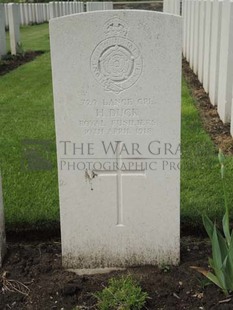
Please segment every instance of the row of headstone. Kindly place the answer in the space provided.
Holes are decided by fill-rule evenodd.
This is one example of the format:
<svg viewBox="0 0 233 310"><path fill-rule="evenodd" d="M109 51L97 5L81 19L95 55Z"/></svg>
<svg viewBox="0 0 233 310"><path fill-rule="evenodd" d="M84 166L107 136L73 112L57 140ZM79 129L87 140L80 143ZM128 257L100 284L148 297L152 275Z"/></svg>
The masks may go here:
<svg viewBox="0 0 233 310"><path fill-rule="evenodd" d="M152 264L175 264L179 263L180 235L180 180L179 163L181 86L182 20L179 16L148 11L128 10L109 10L73 15L50 20L50 40L56 127L61 223L62 257L64 267L78 269L82 273L106 271L105 267L112 268Z"/></svg>
<svg viewBox="0 0 233 310"><path fill-rule="evenodd" d="M85 6L83 2L75 2L77 1L71 2L63 2L59 1L61 2L51 2L49 3L50 11L50 18L59 17L63 16L87 11L85 12L100 10L112 10L113 8L113 2L108 1L108 2L101 1L97 2L86 2Z"/></svg>
<svg viewBox="0 0 233 310"><path fill-rule="evenodd" d="M84 3L79 1L54 1L56 2L44 3L22 3L18 4L20 12L20 25L25 25L38 24L42 23L47 22L52 18L78 13L86 11L105 10L109 10L113 9L113 3L109 1L110 2L86 2L86 5L84 7ZM5 14L5 25L7 29L9 26L9 22L8 3L4 4Z"/></svg>
<svg viewBox="0 0 233 310"><path fill-rule="evenodd" d="M49 18L49 5L44 3L18 3L20 4L16 4L19 8L20 20L19 18L20 24L21 25L27 25L38 24L46 22L48 22ZM6 3L4 4L5 16L5 27L9 29L9 7L10 3Z"/></svg>
<svg viewBox="0 0 233 310"><path fill-rule="evenodd" d="M20 50L20 25L40 24L49 21L50 19L72 14L79 13L84 11L84 6L83 2L79 2L75 1L69 2L62 1L58 2L51 2L47 4L43 3L37 3L11 4L13 3L5 4L0 4L0 58L7 53L6 42L6 35L5 31L9 27L10 37L11 54L14 55ZM86 11L105 10L109 10L113 9L113 2L94 2L88 3L87 1L86 6Z"/></svg>
<svg viewBox="0 0 233 310"><path fill-rule="evenodd" d="M73 2L64 1L60 1L58 2L51 2L47 5L49 5L50 16L49 14L49 19L63 16L72 14L84 12L84 3L82 2L73 1Z"/></svg>
<svg viewBox="0 0 233 310"><path fill-rule="evenodd" d="M23 4L21 3L19 4L20 8L20 24L22 25L39 24L45 22L49 20L49 5L46 3L25 3Z"/></svg>
<svg viewBox="0 0 233 310"><path fill-rule="evenodd" d="M11 3L7 5L7 14L9 30L10 38L10 45L11 53L12 55L16 55L21 48L20 43L20 13L19 6L20 5ZM0 4L0 58L7 53L6 41L5 20L5 6L4 4Z"/></svg>
<svg viewBox="0 0 233 310"><path fill-rule="evenodd" d="M233 80L233 0L183 0L183 53L188 62L202 84L205 90L209 95L211 103L217 107L220 118L225 123L231 123L231 133L233 137L233 115L232 102Z"/></svg>
<svg viewBox="0 0 233 310"><path fill-rule="evenodd" d="M87 12L91 11L102 10L112 10L113 8L113 2L106 2L102 1L96 2L92 1L94 2L86 2L86 10Z"/></svg>
<svg viewBox="0 0 233 310"><path fill-rule="evenodd" d="M163 11L164 13L168 13L178 15L182 14L181 13L181 0L163 0Z"/></svg>

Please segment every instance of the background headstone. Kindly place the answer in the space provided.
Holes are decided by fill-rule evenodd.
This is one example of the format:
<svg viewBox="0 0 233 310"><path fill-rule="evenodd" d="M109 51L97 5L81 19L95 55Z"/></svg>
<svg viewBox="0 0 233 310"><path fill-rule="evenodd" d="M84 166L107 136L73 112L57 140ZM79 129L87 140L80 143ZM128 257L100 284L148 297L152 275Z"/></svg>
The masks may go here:
<svg viewBox="0 0 233 310"><path fill-rule="evenodd" d="M5 24L6 28L9 28L9 24L8 9L8 3L6 3L4 4L5 8Z"/></svg>
<svg viewBox="0 0 233 310"><path fill-rule="evenodd" d="M6 44L6 39L5 22L5 8L4 4L0 4L0 58L1 60L1 56L6 55L7 51Z"/></svg>
<svg viewBox="0 0 233 310"><path fill-rule="evenodd" d="M116 11L98 12L69 16L50 21L51 53L56 124L57 150L58 162L63 266L71 268L93 268L116 267L162 263L175 264L179 263L180 203L180 184L179 161L181 83L181 17L148 11L120 10Z"/></svg>
<svg viewBox="0 0 233 310"><path fill-rule="evenodd" d="M217 105L218 91L218 86L219 68L220 46L219 41L220 43L221 29L222 5L222 1L217 0L213 0L213 19L212 24L211 43L210 64L210 83L209 92L210 100L213 105Z"/></svg>
<svg viewBox="0 0 233 310"><path fill-rule="evenodd" d="M103 2L100 2L94 1L92 2L86 2L86 10L87 12L91 11L104 10L104 6Z"/></svg>
<svg viewBox="0 0 233 310"><path fill-rule="evenodd" d="M233 3L229 0L225 0L222 5L222 18L221 29L220 54L219 67L219 71L218 102L218 112L221 119L224 123L230 122L231 118L232 97L233 79L233 44Z"/></svg>
<svg viewBox="0 0 233 310"><path fill-rule="evenodd" d="M208 93L209 91L209 87L210 67L210 55L212 51L211 45L212 25L212 17L213 5L213 1L211 0L206 0L206 8L205 27L205 33L204 52L204 56L203 75L203 86L206 92Z"/></svg>
<svg viewBox="0 0 233 310"><path fill-rule="evenodd" d="M194 40L194 44L193 61L193 70L196 75L198 72L198 51L199 45L198 47L199 33L199 25L200 27L199 18L200 14L199 13L199 6L200 2L199 1L195 1L194 6Z"/></svg>
<svg viewBox="0 0 233 310"><path fill-rule="evenodd" d="M9 27L10 41L11 53L12 55L16 55L19 49L20 41L20 18L19 5L10 3L9 5L8 3L8 9L9 23Z"/></svg>

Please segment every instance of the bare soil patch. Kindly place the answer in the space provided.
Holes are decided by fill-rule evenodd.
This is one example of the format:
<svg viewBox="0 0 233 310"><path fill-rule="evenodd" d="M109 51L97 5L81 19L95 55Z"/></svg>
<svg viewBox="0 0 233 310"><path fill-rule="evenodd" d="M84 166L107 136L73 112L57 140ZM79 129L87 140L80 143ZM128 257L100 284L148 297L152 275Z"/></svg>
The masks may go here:
<svg viewBox="0 0 233 310"><path fill-rule="evenodd" d="M35 58L44 53L41 51L29 51L25 53L21 55L21 54L13 56L8 54L9 55L4 56L2 60L0 60L0 76L1 76L8 73L13 70L22 65L35 59Z"/></svg>
<svg viewBox="0 0 233 310"><path fill-rule="evenodd" d="M8 253L3 266L0 270L0 309L4 310L13 309L47 310L56 309L73 309L78 305L83 307L79 309L96 309L96 300L93 296L94 293L106 286L109 278L125 274L130 274L138 280L144 291L148 292L150 298L147 300L146 309L233 309L233 301L231 298L227 299L219 289L213 285L204 286L205 282L203 277L189 267L193 265L207 267L207 259L210 254L210 246L207 240L184 237L181 243L181 262L179 266L172 267L164 266L160 268L152 266L138 267L130 268L124 271L102 275L84 276L78 276L63 269L61 261L61 248L59 240L42 243L35 242L31 243L8 243ZM18 281L18 290L25 292L24 284L28 289L29 294L26 296L19 292L8 291L7 282L6 280L11 280ZM14 281L10 283L16 285Z"/></svg>

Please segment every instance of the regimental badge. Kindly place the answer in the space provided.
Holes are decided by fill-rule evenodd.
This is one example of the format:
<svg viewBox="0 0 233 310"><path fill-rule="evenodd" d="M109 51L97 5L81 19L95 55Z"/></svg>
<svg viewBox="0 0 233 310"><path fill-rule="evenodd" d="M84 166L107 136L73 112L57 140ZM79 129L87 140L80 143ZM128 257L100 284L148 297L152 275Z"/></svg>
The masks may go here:
<svg viewBox="0 0 233 310"><path fill-rule="evenodd" d="M116 17L114 17L106 22L104 26L104 33L106 38L97 45L91 56L91 71L97 81L103 86L106 91L111 91L118 94L134 85L141 75L143 62L140 51L136 44L127 38L128 32L128 26L126 22Z"/></svg>

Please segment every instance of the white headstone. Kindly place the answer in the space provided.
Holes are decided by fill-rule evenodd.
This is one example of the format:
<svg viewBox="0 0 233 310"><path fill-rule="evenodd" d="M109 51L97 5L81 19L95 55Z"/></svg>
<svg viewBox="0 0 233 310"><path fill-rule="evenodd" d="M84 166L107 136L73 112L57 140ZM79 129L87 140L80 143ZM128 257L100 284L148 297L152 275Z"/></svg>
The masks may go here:
<svg viewBox="0 0 233 310"><path fill-rule="evenodd" d="M20 16L19 5L17 4L9 3L8 6L9 25L10 41L11 53L12 55L16 55L18 51L20 42Z"/></svg>
<svg viewBox="0 0 233 310"><path fill-rule="evenodd" d="M207 0L206 3L206 9L205 28L205 33L204 52L204 57L203 76L203 86L206 92L208 93L209 91L209 86L210 66L210 55L212 51L211 45L212 25L212 17L213 1L211 0Z"/></svg>
<svg viewBox="0 0 233 310"><path fill-rule="evenodd" d="M116 267L162 263L175 264L179 263L179 233L180 183L179 160L180 127L182 22L181 17L149 11L117 10L73 15L50 21L51 54L53 77L53 86L56 120L57 154L58 158L63 266L71 268L93 268Z"/></svg>
<svg viewBox="0 0 233 310"><path fill-rule="evenodd" d="M29 16L28 7L28 3L24 3L23 5L24 15L25 21L25 25L28 25L29 23Z"/></svg>
<svg viewBox="0 0 233 310"><path fill-rule="evenodd" d="M0 268L1 268L4 256L6 252L6 244L5 227L4 213L3 202L3 198L2 185L1 174L0 176Z"/></svg>
<svg viewBox="0 0 233 310"><path fill-rule="evenodd" d="M24 19L24 7L22 3L19 4L20 8L20 24L23 25L25 24Z"/></svg>
<svg viewBox="0 0 233 310"><path fill-rule="evenodd" d="M56 17L59 17L60 16L59 7L59 2L56 1L55 3L55 7ZM69 2L67 2L67 5L69 5Z"/></svg>
<svg viewBox="0 0 233 310"><path fill-rule="evenodd" d="M195 0L190 0L191 4L191 14L190 19L191 17L190 26L190 50L189 55L190 53L190 59L189 63L191 68L193 69L194 55L193 56L194 52L194 29L195 15L194 17L195 9Z"/></svg>
<svg viewBox="0 0 233 310"><path fill-rule="evenodd" d="M67 14L67 3L65 2L63 2L63 13L65 17Z"/></svg>
<svg viewBox="0 0 233 310"><path fill-rule="evenodd" d="M35 24L36 22L36 5L34 2L32 5L32 23Z"/></svg>
<svg viewBox="0 0 233 310"><path fill-rule="evenodd" d="M67 2L68 6L68 15L72 14L71 6L71 2Z"/></svg>
<svg viewBox="0 0 233 310"><path fill-rule="evenodd" d="M59 8L60 16L64 16L63 9L63 3L61 2L59 2Z"/></svg>
<svg viewBox="0 0 233 310"><path fill-rule="evenodd" d="M37 3L35 3L35 21L38 25L39 21L39 4Z"/></svg>
<svg viewBox="0 0 233 310"><path fill-rule="evenodd" d="M233 77L233 16L233 4L230 0L226 0L223 2L222 13L221 36L220 47L219 77L218 96L218 112L221 119L224 123L230 122L231 118L232 97Z"/></svg>
<svg viewBox="0 0 233 310"><path fill-rule="evenodd" d="M205 23L206 5L206 0L200 0L200 17L199 36L199 40L198 44L199 48L198 53L198 77L201 82L203 82L203 76L204 58L204 51L205 33Z"/></svg>
<svg viewBox="0 0 233 310"><path fill-rule="evenodd" d="M181 15L181 0L176 0L175 3L175 14L180 15Z"/></svg>
<svg viewBox="0 0 233 310"><path fill-rule="evenodd" d="M191 1L187 1L187 40L186 45L187 43L186 48L186 57L187 61L190 61L190 50L191 40L190 42L191 38Z"/></svg>
<svg viewBox="0 0 233 310"><path fill-rule="evenodd" d="M48 21L47 20L47 14L46 5L44 2L42 5L42 22ZM60 6L60 3L59 4Z"/></svg>
<svg viewBox="0 0 233 310"><path fill-rule="evenodd" d="M193 60L193 70L196 75L198 71L198 53L199 45L198 47L199 34L199 30L200 22L199 24L200 9L199 4L200 4L199 0L198 0L194 2L194 43Z"/></svg>
<svg viewBox="0 0 233 310"><path fill-rule="evenodd" d="M46 22L50 21L49 20L49 3L46 3L45 6Z"/></svg>
<svg viewBox="0 0 233 310"><path fill-rule="evenodd" d="M30 3L28 5L28 12L29 20L29 24L32 24L33 23L32 8L34 4Z"/></svg>
<svg viewBox="0 0 233 310"><path fill-rule="evenodd" d="M84 3L82 2L78 2L78 6L79 10L78 12L84 12Z"/></svg>
<svg viewBox="0 0 233 310"><path fill-rule="evenodd" d="M49 7L50 15L50 19L57 17L56 16L55 6L55 2L49 2ZM63 3L64 5L64 2Z"/></svg>
<svg viewBox="0 0 233 310"><path fill-rule="evenodd" d="M86 2L86 11L88 12L92 11L103 10L104 8L103 2L100 2L94 1L92 2Z"/></svg>
<svg viewBox="0 0 233 310"><path fill-rule="evenodd" d="M5 25L7 29L9 27L9 23L8 10L8 3L6 3L4 4L5 8Z"/></svg>
<svg viewBox="0 0 233 310"><path fill-rule="evenodd" d="M1 60L1 56L6 55L7 51L6 44L6 39L5 22L5 8L4 4L0 4L0 58Z"/></svg>
<svg viewBox="0 0 233 310"><path fill-rule="evenodd" d="M183 54L185 58L186 55L186 36L187 30L186 26L187 22L187 2L188 1L184 0L182 4L182 9L183 25ZM166 8L166 5L164 1L165 6Z"/></svg>
<svg viewBox="0 0 233 310"><path fill-rule="evenodd" d="M218 91L218 86L219 68L220 46L219 41L220 43L221 29L222 5L222 1L218 0L214 0L213 5L213 17L212 28L211 43L210 64L210 79L209 92L210 100L213 105L217 105Z"/></svg>
<svg viewBox="0 0 233 310"><path fill-rule="evenodd" d="M103 2L104 11L105 10L112 10L113 8L113 2L107 1L105 2Z"/></svg>
<svg viewBox="0 0 233 310"><path fill-rule="evenodd" d="M44 19L43 14L43 4L41 3L39 3L39 23L43 23Z"/></svg>

